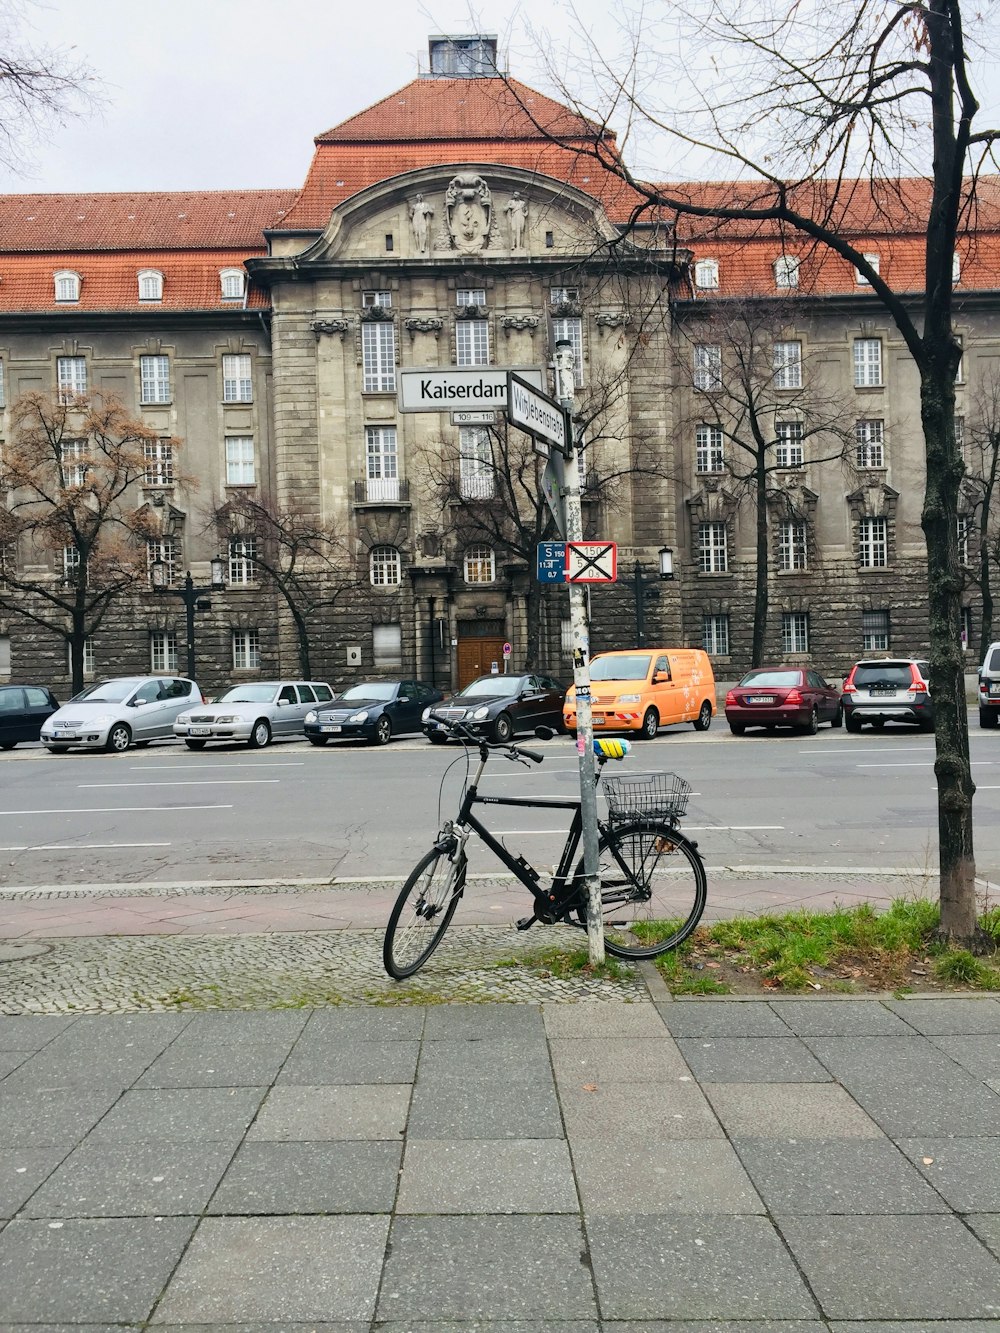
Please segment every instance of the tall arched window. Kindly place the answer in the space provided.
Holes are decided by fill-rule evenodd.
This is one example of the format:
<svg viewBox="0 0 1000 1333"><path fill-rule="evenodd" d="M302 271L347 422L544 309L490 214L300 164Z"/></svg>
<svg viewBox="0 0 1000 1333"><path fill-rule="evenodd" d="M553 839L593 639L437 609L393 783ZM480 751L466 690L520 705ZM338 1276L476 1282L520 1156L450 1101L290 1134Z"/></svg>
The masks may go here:
<svg viewBox="0 0 1000 1333"><path fill-rule="evenodd" d="M467 584L482 584L494 582L496 575L494 549L487 545L472 545L466 549L464 559L464 577Z"/></svg>
<svg viewBox="0 0 1000 1333"><path fill-rule="evenodd" d="M401 583L400 556L398 549L392 546L384 545L373 547L370 553L370 580L373 586L397 586Z"/></svg>
<svg viewBox="0 0 1000 1333"><path fill-rule="evenodd" d="M143 270L138 273L138 288L139 300L143 302L161 302L163 295L163 274L156 270Z"/></svg>

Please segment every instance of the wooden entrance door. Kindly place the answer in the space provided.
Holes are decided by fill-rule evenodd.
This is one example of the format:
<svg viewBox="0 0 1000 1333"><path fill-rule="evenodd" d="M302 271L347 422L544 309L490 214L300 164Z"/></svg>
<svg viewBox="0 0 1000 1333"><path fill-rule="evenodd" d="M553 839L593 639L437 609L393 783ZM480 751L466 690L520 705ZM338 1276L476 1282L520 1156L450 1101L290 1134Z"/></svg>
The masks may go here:
<svg viewBox="0 0 1000 1333"><path fill-rule="evenodd" d="M457 649L458 685L459 690L478 676L490 674L495 662L498 673L502 674L504 663L502 652L503 638L470 638L459 638Z"/></svg>

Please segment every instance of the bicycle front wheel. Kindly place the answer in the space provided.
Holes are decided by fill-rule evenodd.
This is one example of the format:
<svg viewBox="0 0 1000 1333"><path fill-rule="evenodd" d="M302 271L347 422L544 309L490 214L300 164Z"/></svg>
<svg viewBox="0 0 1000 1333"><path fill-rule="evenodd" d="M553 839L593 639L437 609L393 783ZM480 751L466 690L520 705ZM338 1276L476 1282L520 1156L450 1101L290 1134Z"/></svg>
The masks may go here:
<svg viewBox="0 0 1000 1333"><path fill-rule="evenodd" d="M395 979L404 979L413 975L424 965L440 942L452 919L465 886L467 862L463 850L453 855L435 846L416 866L404 884L390 914L383 945L383 964L388 974Z"/></svg>
<svg viewBox="0 0 1000 1333"><path fill-rule="evenodd" d="M707 891L705 869L697 850L674 826L655 820L644 820L606 830L599 842L600 885L606 950L614 956L633 959L652 958L678 946L693 932L704 910ZM586 904L583 896L578 911L580 921L586 923ZM583 893L583 860L577 868L577 880Z"/></svg>

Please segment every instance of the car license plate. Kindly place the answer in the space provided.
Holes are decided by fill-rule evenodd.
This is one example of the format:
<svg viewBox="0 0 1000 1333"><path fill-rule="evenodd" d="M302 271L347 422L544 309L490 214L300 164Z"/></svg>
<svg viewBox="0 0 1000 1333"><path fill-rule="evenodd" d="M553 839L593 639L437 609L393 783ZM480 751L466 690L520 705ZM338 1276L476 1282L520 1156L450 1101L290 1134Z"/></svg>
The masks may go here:
<svg viewBox="0 0 1000 1333"><path fill-rule="evenodd" d="M894 698L897 692L894 687L882 687L872 686L869 692L872 697Z"/></svg>
<svg viewBox="0 0 1000 1333"><path fill-rule="evenodd" d="M1000 695L1000 682L999 682L989 684L989 693L991 696Z"/></svg>
<svg viewBox="0 0 1000 1333"><path fill-rule="evenodd" d="M606 717L594 715L592 718L592 724L596 726L599 725L605 725L606 721Z"/></svg>
<svg viewBox="0 0 1000 1333"><path fill-rule="evenodd" d="M342 726L338 724L325 724L320 727L320 731L323 733L340 733L342 730Z"/></svg>
<svg viewBox="0 0 1000 1333"><path fill-rule="evenodd" d="M189 734L196 736L207 736L211 735L211 731L210 727L204 726L193 726L189 728Z"/></svg>
<svg viewBox="0 0 1000 1333"><path fill-rule="evenodd" d="M770 704L775 702L775 696L767 695L751 695L747 697L747 703L752 704Z"/></svg>

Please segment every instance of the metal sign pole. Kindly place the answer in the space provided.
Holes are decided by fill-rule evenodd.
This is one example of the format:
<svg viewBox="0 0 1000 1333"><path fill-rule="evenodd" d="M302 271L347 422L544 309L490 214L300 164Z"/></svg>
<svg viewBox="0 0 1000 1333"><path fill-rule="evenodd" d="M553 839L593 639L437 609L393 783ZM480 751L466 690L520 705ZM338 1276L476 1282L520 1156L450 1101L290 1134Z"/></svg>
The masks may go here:
<svg viewBox="0 0 1000 1333"><path fill-rule="evenodd" d="M599 857L589 658L589 626L586 602L586 590L582 584L570 583L569 590L577 722L577 745L580 779L583 851L587 907L588 954L591 964L604 963L605 955L599 874ZM570 430L570 451L566 468L565 507L567 540L578 542L584 540L579 475L572 433ZM556 386L556 396L571 419L573 407L574 381L572 345L567 341L556 341L554 355Z"/></svg>

